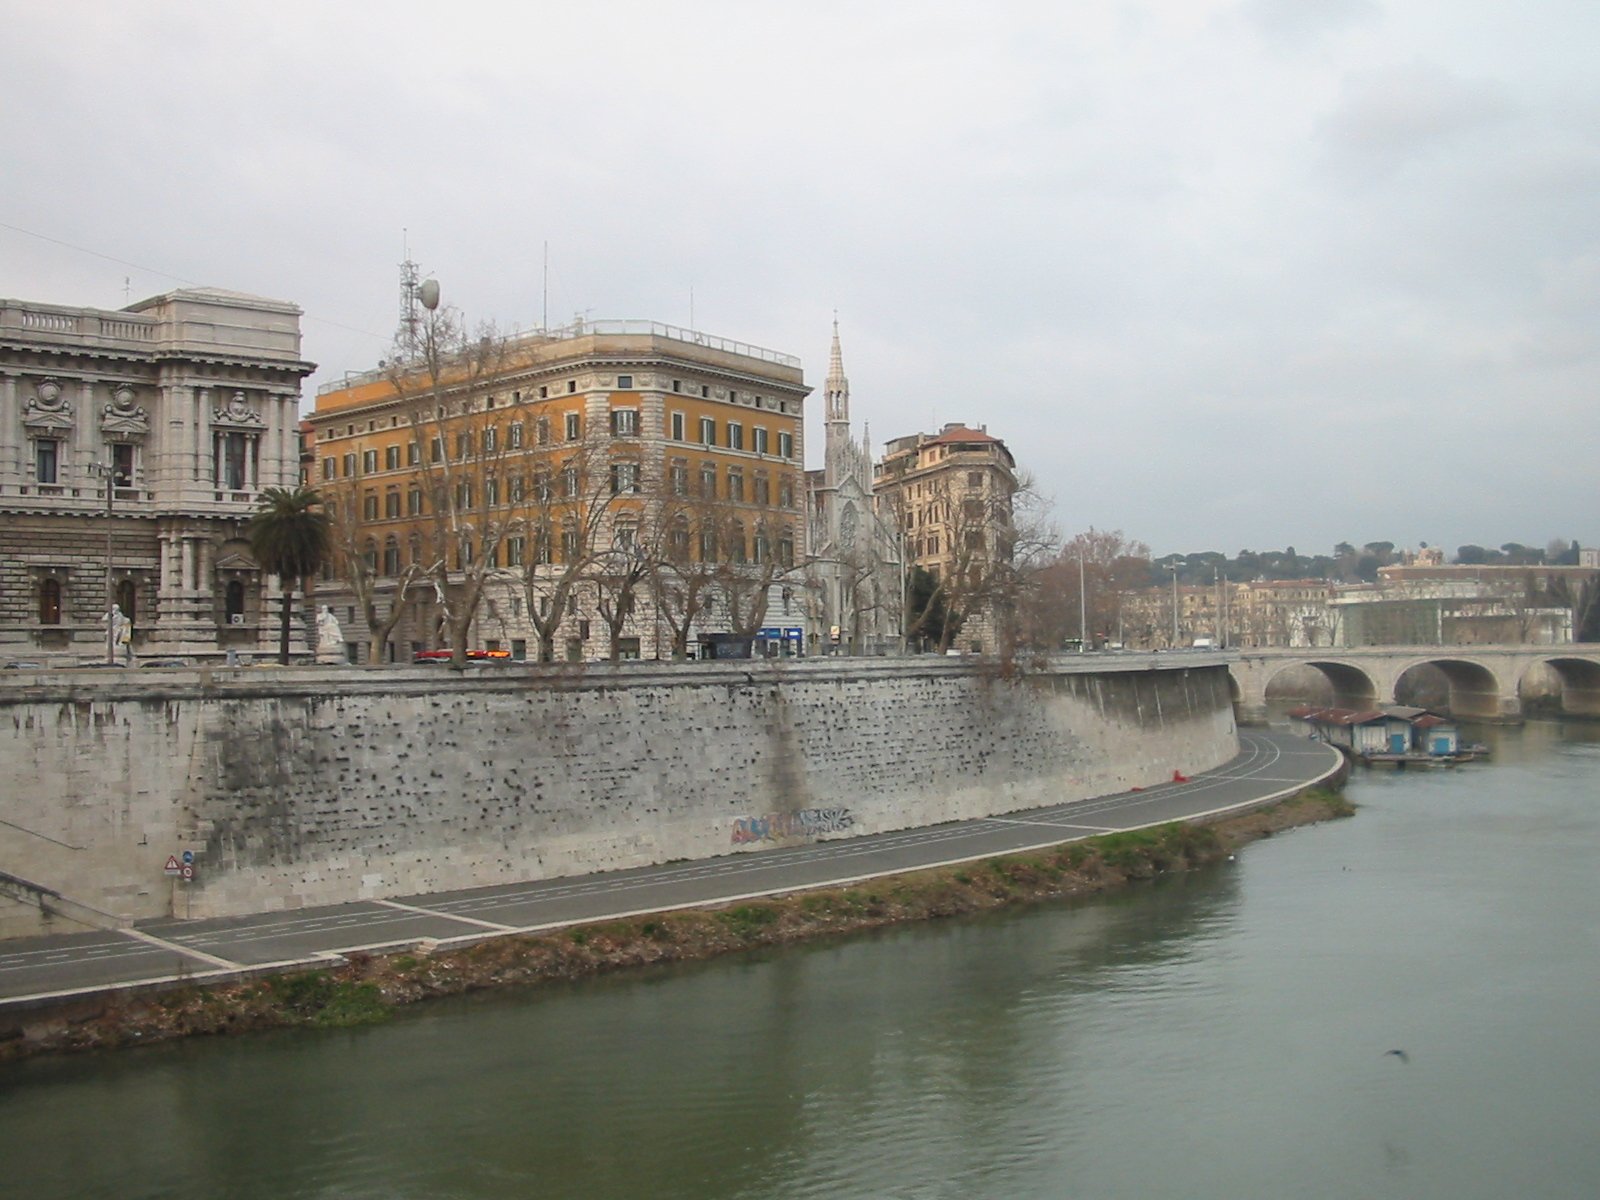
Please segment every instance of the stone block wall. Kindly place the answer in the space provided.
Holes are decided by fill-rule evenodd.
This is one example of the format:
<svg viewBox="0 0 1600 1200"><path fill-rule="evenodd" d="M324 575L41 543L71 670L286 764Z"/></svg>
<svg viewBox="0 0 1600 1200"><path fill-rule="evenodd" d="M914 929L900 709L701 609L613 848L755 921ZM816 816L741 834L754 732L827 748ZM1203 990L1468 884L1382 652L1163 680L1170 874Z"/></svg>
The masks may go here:
<svg viewBox="0 0 1600 1200"><path fill-rule="evenodd" d="M1237 751L1225 665L1197 660L1155 668L1151 660L1087 663L1080 657L1015 675L981 663L939 659L504 667L459 675L436 669L207 670L162 682L49 671L16 679L0 699L0 755L6 774L0 812L0 871L51 887L87 905L128 916L237 914L576 874L992 815L1159 782L1220 764ZM194 849L198 879L182 886L161 874L167 854Z"/></svg>

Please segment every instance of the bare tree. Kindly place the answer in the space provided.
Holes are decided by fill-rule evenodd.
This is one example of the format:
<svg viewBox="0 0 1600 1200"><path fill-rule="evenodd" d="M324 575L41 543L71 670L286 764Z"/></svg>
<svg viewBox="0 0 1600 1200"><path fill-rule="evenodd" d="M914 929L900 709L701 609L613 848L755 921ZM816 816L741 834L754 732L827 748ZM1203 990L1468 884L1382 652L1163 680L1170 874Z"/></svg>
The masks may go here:
<svg viewBox="0 0 1600 1200"><path fill-rule="evenodd" d="M495 394L509 364L509 343L487 324L469 336L458 314L449 308L430 310L420 324L414 355L407 357L410 347L399 348L387 375L401 401L401 412L412 432L411 463L418 471L427 532L410 550L420 578L432 586L440 614L439 626L451 650L452 667L465 665L468 637L488 580L498 573L501 547L516 514L504 502L509 438L504 424L507 398Z"/></svg>
<svg viewBox="0 0 1600 1200"><path fill-rule="evenodd" d="M510 481L515 524L509 539L507 561L521 590L529 622L538 640L538 661L554 662L556 639L563 624L576 612L578 596L596 566L601 540L618 496L611 484L608 455L600 440L581 428L581 415L568 440L556 440L548 426L549 416L539 416L526 436L526 451Z"/></svg>
<svg viewBox="0 0 1600 1200"><path fill-rule="evenodd" d="M681 476L670 473L666 489L656 512L657 552L652 558L649 585L659 619L665 624L671 636L671 653L674 659L687 658L690 633L716 601L718 581L718 503L691 489L686 472Z"/></svg>
<svg viewBox="0 0 1600 1200"><path fill-rule="evenodd" d="M1072 537L1040 567L1019 608L1019 639L1025 644L1044 649L1058 649L1064 642L1081 637L1088 643L1107 641L1122 624L1124 600L1129 592L1145 587L1150 576L1149 546L1126 538L1121 531L1107 531L1091 528Z"/></svg>
<svg viewBox="0 0 1600 1200"><path fill-rule="evenodd" d="M403 605L409 589L423 581L425 571L416 561L401 563L399 544L391 534L380 546L380 498L376 490L366 487L363 457L359 452L353 461L357 472L346 479L325 481L321 489L325 511L329 517L334 567L339 576L349 585L370 635L369 662L382 662L383 649L404 613Z"/></svg>

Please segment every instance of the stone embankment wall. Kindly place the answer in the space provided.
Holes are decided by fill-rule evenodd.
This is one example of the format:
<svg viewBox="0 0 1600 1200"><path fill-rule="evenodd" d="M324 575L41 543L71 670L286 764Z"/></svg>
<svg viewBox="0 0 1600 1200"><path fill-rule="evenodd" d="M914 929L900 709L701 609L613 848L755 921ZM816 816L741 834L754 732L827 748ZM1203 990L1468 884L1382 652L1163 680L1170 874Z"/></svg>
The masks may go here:
<svg viewBox="0 0 1600 1200"><path fill-rule="evenodd" d="M0 872L50 888L79 903L124 917L239 914L575 874L906 828L1006 812L1141 786L1217 765L1237 752L1226 667L1219 657L1072 658L1012 673L991 664L942 659L500 668L456 675L440 669L194 670L151 679L100 672L18 674L0 695ZM32 931L37 908L0 898L0 934ZM162 874L168 855L194 851L192 884Z"/></svg>

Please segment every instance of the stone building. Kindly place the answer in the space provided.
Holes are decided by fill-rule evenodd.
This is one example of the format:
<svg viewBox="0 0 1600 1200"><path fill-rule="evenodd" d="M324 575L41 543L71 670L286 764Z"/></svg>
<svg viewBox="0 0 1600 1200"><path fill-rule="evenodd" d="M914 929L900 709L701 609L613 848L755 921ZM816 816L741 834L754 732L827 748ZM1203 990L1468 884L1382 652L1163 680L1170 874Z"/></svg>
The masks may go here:
<svg viewBox="0 0 1600 1200"><path fill-rule="evenodd" d="M999 650L1007 608L1006 582L1014 538L1013 497L1018 486L1014 458L1001 439L958 423L949 423L938 434L915 434L890 441L875 469L874 490L879 515L890 523L903 545L907 570L925 572L945 606L962 617L959 635L951 645L975 653Z"/></svg>
<svg viewBox="0 0 1600 1200"><path fill-rule="evenodd" d="M875 497L870 435L855 443L850 430L849 383L844 371L838 328L835 320L828 373L824 385L825 455L823 468L807 473L809 559L806 593L810 610L808 643L827 652L881 654L901 649L904 611L904 577L899 529L878 512Z"/></svg>
<svg viewBox="0 0 1600 1200"><path fill-rule="evenodd" d="M0 299L0 506L7 528L0 550L0 657L13 660L93 661L104 656L111 603L132 621L132 654L205 655L272 649L275 582L261 575L241 535L264 487L294 485L297 479L296 423L301 382L315 367L301 358L300 310L292 304L215 289L184 289L111 311Z"/></svg>
<svg viewBox="0 0 1600 1200"><path fill-rule="evenodd" d="M430 381L419 362L348 377L320 389L310 421L312 480L328 500L343 536L342 565L319 585L318 596L338 613L353 661L392 660L446 647L452 605L472 613L467 649L574 661L604 659L612 652L607 612L617 616L619 657L665 658L718 633L754 635L770 652L799 651L804 621L795 572L804 557L803 403L808 392L797 357L656 322L601 320L509 338L493 347L493 361L468 362L457 351ZM534 618L553 630L542 637Z"/></svg>

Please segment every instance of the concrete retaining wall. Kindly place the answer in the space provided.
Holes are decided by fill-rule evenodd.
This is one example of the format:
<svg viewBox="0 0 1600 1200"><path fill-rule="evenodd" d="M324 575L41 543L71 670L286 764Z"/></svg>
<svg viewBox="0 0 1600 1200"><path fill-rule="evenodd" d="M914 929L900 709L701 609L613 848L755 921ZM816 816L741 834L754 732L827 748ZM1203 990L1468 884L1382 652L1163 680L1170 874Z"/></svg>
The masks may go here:
<svg viewBox="0 0 1600 1200"><path fill-rule="evenodd" d="M1159 782L1223 762L1237 751L1225 664L1204 655L1068 659L1013 676L984 663L939 659L503 668L456 675L440 669L199 670L148 678L100 672L48 672L9 680L0 704L0 869L96 908L127 916L239 914L606 870L990 815ZM0 908L0 934L30 931L37 911L19 902ZM168 854L195 851L196 881L185 885L162 874Z"/></svg>

